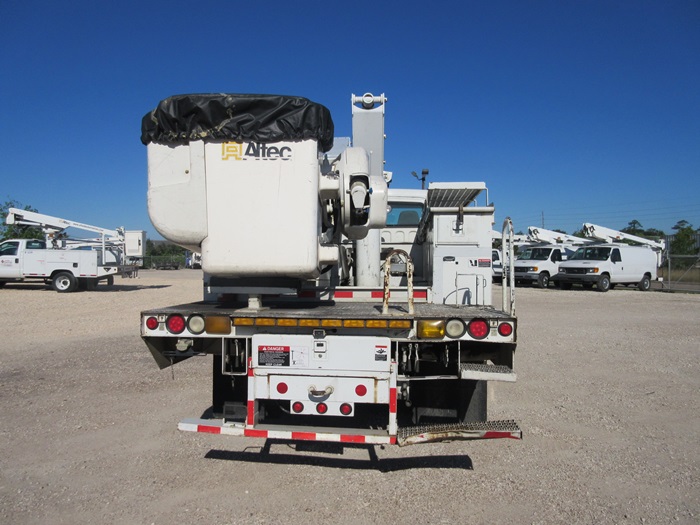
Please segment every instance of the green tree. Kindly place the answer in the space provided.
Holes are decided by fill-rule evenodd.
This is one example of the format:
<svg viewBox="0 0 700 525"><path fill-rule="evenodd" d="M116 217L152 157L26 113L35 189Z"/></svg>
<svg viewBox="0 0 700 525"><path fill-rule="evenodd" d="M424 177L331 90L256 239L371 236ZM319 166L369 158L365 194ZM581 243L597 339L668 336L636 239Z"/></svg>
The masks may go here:
<svg viewBox="0 0 700 525"><path fill-rule="evenodd" d="M676 230L671 246L671 253L675 255L694 255L698 253L695 241L695 231L691 224L684 220L680 220L672 229Z"/></svg>
<svg viewBox="0 0 700 525"><path fill-rule="evenodd" d="M35 227L14 224L9 225L5 222L10 208L22 209L28 211L37 212L37 210L28 205L24 205L13 199L9 199L0 206L0 240L15 238L30 238L43 239L44 235L40 229Z"/></svg>
<svg viewBox="0 0 700 525"><path fill-rule="evenodd" d="M175 244L164 241L160 241L156 242L149 239L147 242L147 256L175 256L184 255L185 249Z"/></svg>
<svg viewBox="0 0 700 525"><path fill-rule="evenodd" d="M643 234L644 230L641 223L635 219L629 222L627 227L624 228L620 231L627 233L638 236Z"/></svg>
<svg viewBox="0 0 700 525"><path fill-rule="evenodd" d="M659 230L654 228L650 228L645 230L644 229L643 235L644 237L657 240L662 238L665 237L665 233L661 230Z"/></svg>
<svg viewBox="0 0 700 525"><path fill-rule="evenodd" d="M586 237L583 227L581 229L574 231L571 235L585 239Z"/></svg>

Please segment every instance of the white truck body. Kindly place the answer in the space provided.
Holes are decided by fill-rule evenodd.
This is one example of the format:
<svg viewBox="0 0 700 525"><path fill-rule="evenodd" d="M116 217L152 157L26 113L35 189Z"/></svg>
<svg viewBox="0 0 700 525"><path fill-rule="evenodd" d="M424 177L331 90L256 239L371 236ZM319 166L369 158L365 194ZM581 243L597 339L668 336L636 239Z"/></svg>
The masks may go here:
<svg viewBox="0 0 700 525"><path fill-rule="evenodd" d="M476 202L486 190L484 183L431 183L426 190L388 190L383 174L384 96L353 96L353 146L341 139L342 151L332 151L332 122L326 108L297 97L216 94L176 96L163 101L143 119L142 142L148 146L149 178L149 213L156 228L167 239L202 254L204 301L146 310L141 313L141 336L161 369L194 356L213 355L212 416L182 420L180 430L249 437L401 445L449 439L521 438L521 432L514 421L490 421L487 417L487 382L515 380L514 355L517 340L513 298L503 311L491 307L491 231L494 207ZM196 107L205 118L201 122L179 113L178 107Z"/></svg>

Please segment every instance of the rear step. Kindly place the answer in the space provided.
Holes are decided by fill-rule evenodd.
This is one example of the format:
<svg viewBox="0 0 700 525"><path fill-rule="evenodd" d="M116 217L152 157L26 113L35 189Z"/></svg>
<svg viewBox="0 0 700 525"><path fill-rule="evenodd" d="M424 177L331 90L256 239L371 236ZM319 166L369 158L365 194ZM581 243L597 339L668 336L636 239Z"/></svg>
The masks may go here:
<svg viewBox="0 0 700 525"><path fill-rule="evenodd" d="M501 381L512 382L516 382L516 373L509 367L501 365L493 365L474 363L462 363L460 366L460 379L475 380Z"/></svg>
<svg viewBox="0 0 700 525"><path fill-rule="evenodd" d="M506 438L517 439L522 439L522 432L515 421L511 420L501 421L471 422L457 424L444 424L424 425L399 428L397 434L397 445L403 446L421 443L449 440L492 439Z"/></svg>

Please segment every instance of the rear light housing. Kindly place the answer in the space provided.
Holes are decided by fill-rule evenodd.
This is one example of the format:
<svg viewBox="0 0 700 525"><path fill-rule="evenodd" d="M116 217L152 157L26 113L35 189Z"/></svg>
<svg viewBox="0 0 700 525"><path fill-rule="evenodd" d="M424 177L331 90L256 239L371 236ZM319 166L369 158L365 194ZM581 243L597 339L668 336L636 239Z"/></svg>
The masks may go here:
<svg viewBox="0 0 700 525"><path fill-rule="evenodd" d="M298 401L292 404L292 411L295 413L301 413L304 409L304 404Z"/></svg>
<svg viewBox="0 0 700 525"><path fill-rule="evenodd" d="M445 320L419 320L417 323L417 337L421 339L442 339L445 334Z"/></svg>
<svg viewBox="0 0 700 525"><path fill-rule="evenodd" d="M328 405L324 403L318 403L316 406L316 411L320 414L326 414L328 410Z"/></svg>
<svg viewBox="0 0 700 525"><path fill-rule="evenodd" d="M453 318L448 320L445 325L445 331L447 336L451 338L456 339L461 337L465 334L466 330L466 326L463 320L457 318Z"/></svg>
<svg viewBox="0 0 700 525"><path fill-rule="evenodd" d="M513 332L513 328L512 324L505 322L507 323L503 323L499 324L498 328L498 332L501 336L505 337L509 337Z"/></svg>
<svg viewBox="0 0 700 525"><path fill-rule="evenodd" d="M203 316L197 314L189 317L187 324L188 331L193 334L197 335L202 333L205 329L205 320Z"/></svg>
<svg viewBox="0 0 700 525"><path fill-rule="evenodd" d="M341 414L345 416L350 416L353 410L351 405L347 403L344 403L340 405L339 409Z"/></svg>
<svg viewBox="0 0 700 525"><path fill-rule="evenodd" d="M169 332L173 334L178 334L182 333L185 329L186 325L185 319L182 315L178 314L172 314L167 318L166 323L166 327Z"/></svg>
<svg viewBox="0 0 700 525"><path fill-rule="evenodd" d="M154 330L158 328L159 324L158 320L156 317L152 316L146 319L146 327L150 330Z"/></svg>
<svg viewBox="0 0 700 525"><path fill-rule="evenodd" d="M467 330L470 336L475 339L483 339L487 337L490 331L489 323L486 320L477 318L478 319L472 319L467 326Z"/></svg>

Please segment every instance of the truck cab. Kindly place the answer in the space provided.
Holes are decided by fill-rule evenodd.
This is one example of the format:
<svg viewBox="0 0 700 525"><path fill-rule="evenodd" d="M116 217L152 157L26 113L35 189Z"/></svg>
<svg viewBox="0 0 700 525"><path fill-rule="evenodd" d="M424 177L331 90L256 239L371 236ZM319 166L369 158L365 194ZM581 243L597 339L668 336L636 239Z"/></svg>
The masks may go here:
<svg viewBox="0 0 700 525"><path fill-rule="evenodd" d="M11 281L22 281L22 275L21 255L25 249L38 249L42 250L46 249L46 242L41 240L33 239L11 239L0 243L0 287Z"/></svg>

